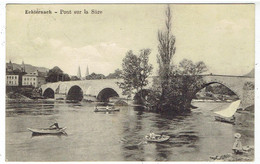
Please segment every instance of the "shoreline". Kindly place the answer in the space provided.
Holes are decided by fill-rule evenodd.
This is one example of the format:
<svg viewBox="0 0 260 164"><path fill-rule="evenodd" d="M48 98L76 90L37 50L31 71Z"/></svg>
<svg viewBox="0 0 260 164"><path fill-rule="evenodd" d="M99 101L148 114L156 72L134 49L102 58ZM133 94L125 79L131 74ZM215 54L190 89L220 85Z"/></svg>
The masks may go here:
<svg viewBox="0 0 260 164"><path fill-rule="evenodd" d="M254 146L243 146L243 150L241 154L230 153L222 155L217 155L211 156L209 157L212 162L214 161L217 162L250 162L254 161L254 150L255 152Z"/></svg>
<svg viewBox="0 0 260 164"><path fill-rule="evenodd" d="M66 102L66 100L62 100L48 99L29 99L31 98L23 99L14 99L6 98L6 102L11 103L27 102L29 103L30 102L37 102L35 103L40 102ZM200 99L193 99L192 102L209 102L228 103L234 101L232 100L216 100ZM133 104L131 105L134 106L141 106L143 105ZM81 100L83 101L79 101L82 102L88 102L90 101Z"/></svg>

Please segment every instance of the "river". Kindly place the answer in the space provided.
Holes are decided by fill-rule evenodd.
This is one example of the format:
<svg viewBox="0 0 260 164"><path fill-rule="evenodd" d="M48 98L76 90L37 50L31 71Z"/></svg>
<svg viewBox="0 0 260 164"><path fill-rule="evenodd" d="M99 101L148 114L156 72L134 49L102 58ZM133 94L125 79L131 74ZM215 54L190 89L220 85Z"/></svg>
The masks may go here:
<svg viewBox="0 0 260 164"><path fill-rule="evenodd" d="M205 102L196 102L192 103L199 108L191 110L192 112L184 116L163 116L159 114L150 112L145 112L137 108L131 107L121 107L120 112L110 113L94 113L94 104L89 103L73 104L60 103L46 104L32 104L34 103L23 104L15 103L6 105L6 160L9 161L209 161L209 156L214 155L230 153L234 142L234 133L239 132L243 135L241 139L243 144L254 145L253 127L247 128L220 122L214 121L213 111L218 110L228 105L227 103ZM56 136L52 135L38 136L32 136L32 133L26 128L36 128L47 127L56 120L61 127L67 127L66 131L69 136ZM167 142L161 143L145 143L143 139L146 134L149 134L151 129L156 133L164 133L171 137Z"/></svg>

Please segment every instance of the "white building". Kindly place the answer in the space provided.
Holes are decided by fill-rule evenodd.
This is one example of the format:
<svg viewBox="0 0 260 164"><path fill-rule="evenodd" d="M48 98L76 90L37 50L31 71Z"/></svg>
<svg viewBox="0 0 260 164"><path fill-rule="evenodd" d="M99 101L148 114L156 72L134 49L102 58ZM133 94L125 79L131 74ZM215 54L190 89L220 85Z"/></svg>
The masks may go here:
<svg viewBox="0 0 260 164"><path fill-rule="evenodd" d="M40 72L37 69L37 71L29 73L25 75L23 75L22 80L22 86L29 86L40 87L41 85L46 83L45 77L44 73Z"/></svg>
<svg viewBox="0 0 260 164"><path fill-rule="evenodd" d="M25 66L24 68L24 62L22 65L22 70L18 69L17 67L15 70L11 61L8 62L10 63L6 63L6 86L21 86L22 81L22 77L25 73L24 70Z"/></svg>
<svg viewBox="0 0 260 164"><path fill-rule="evenodd" d="M9 74L7 75L6 76L6 86L19 86L19 76L20 75L16 74L11 75L13 74Z"/></svg>

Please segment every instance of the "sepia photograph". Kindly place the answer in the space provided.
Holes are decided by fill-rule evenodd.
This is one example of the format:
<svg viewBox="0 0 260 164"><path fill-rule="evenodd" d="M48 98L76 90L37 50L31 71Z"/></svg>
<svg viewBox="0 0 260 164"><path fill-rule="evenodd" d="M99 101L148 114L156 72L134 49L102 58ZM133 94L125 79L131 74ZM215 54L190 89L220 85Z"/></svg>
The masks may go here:
<svg viewBox="0 0 260 164"><path fill-rule="evenodd" d="M172 162L179 161L194 162L198 161L209 162L229 161L236 162L253 162L255 158L255 12L255 3L227 4L150 4L16 4L8 3L6 7L6 43L5 78L5 162L78 162L133 161Z"/></svg>

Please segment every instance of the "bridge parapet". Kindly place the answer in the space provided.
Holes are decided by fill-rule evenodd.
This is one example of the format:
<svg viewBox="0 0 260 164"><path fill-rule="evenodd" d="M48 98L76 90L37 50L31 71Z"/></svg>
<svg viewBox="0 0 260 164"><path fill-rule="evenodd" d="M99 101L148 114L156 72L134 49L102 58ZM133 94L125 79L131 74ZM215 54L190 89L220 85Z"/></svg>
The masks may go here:
<svg viewBox="0 0 260 164"><path fill-rule="evenodd" d="M81 88L84 97L97 97L100 92L104 89L106 88L110 88L114 90L121 98L126 98L126 96L122 94L122 90L117 84L118 82L122 82L122 79L102 79L98 80L91 80L73 81L69 81L52 83L48 83L41 86L43 93L47 88L51 88L56 94L62 94L66 95L73 86L77 86ZM249 82L254 83L254 78L238 76L234 76L210 75L203 75L203 78L205 82L209 84L216 83L222 84L230 89L238 96L241 101L243 105L241 106L248 106L253 104L254 102L254 94L251 93L253 92L245 91L243 89L246 82ZM147 79L149 82L145 89L148 89L152 87L153 76Z"/></svg>

